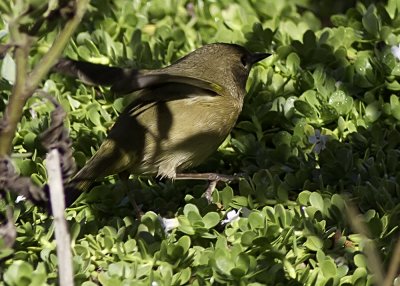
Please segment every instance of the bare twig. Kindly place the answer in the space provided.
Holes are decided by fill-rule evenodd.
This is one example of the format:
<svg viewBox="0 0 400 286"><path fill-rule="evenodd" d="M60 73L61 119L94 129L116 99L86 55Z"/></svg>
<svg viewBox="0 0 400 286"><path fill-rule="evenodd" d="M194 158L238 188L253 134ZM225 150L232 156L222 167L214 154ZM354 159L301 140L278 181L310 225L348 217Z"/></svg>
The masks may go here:
<svg viewBox="0 0 400 286"><path fill-rule="evenodd" d="M50 194L53 216L54 214L55 232L55 237L57 244L57 251L59 274L59 285L64 286L69 286L73 285L72 257L70 243L70 235L68 231L67 224L64 215L65 205L64 198L64 194L60 164L60 156L57 149L52 149L46 157L46 166L48 173L48 182L50 190Z"/></svg>

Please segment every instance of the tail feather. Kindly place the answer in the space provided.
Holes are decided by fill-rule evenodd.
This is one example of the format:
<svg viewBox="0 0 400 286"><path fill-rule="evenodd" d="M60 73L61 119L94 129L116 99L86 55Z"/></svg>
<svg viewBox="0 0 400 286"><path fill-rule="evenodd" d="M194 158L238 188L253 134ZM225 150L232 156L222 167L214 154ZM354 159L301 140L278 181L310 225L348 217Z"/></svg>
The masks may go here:
<svg viewBox="0 0 400 286"><path fill-rule="evenodd" d="M114 141L107 139L96 153L76 175L72 179L67 185L65 192L65 199L66 207L68 207L84 192L90 189L96 179L105 177L109 175L116 174L124 171L129 164L130 158L128 154L117 147Z"/></svg>
<svg viewBox="0 0 400 286"><path fill-rule="evenodd" d="M94 180L80 180L74 179L69 183L67 185L65 191L65 206L68 207L72 205L79 197L83 192L88 191L93 184Z"/></svg>

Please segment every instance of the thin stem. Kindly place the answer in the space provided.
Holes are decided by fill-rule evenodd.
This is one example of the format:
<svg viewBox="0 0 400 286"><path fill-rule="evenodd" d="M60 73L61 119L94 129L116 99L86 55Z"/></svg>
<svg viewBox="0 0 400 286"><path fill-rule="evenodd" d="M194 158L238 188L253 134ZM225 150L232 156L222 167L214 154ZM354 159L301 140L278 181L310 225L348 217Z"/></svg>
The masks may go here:
<svg viewBox="0 0 400 286"><path fill-rule="evenodd" d="M29 46L28 40L25 34L20 34L18 30L18 24L13 21L9 23L10 29L10 34L12 41L16 44L15 53L16 73L16 77L13 88L13 92L6 108L2 124L2 130L0 130L0 155L8 155L11 151L11 145L17 126L22 114L23 107L26 101L24 94L27 74L28 62L27 63Z"/></svg>

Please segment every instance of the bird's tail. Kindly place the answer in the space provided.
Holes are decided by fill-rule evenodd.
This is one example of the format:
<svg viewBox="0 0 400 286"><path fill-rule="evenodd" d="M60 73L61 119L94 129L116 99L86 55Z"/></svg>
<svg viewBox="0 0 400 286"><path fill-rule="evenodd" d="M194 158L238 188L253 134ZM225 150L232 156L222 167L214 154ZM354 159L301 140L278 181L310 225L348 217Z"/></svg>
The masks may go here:
<svg viewBox="0 0 400 286"><path fill-rule="evenodd" d="M82 193L88 191L93 184L94 180L84 179L78 179L80 178L76 176L66 185L65 190L65 207L68 207L72 205L78 198Z"/></svg>
<svg viewBox="0 0 400 286"><path fill-rule="evenodd" d="M67 185L65 191L65 199L66 207L68 207L84 192L90 189L96 179L103 178L109 175L117 174L125 170L129 164L131 157L128 153L122 151L113 140L106 139L99 149L80 171L75 175Z"/></svg>

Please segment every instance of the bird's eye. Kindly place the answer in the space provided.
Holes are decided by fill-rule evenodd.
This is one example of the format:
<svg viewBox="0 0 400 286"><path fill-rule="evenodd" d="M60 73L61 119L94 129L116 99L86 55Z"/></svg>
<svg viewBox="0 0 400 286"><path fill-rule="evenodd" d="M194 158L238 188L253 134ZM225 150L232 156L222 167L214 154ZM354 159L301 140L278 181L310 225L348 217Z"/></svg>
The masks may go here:
<svg viewBox="0 0 400 286"><path fill-rule="evenodd" d="M244 54L242 57L241 55L241 62L244 67L248 66L247 65L247 58Z"/></svg>

